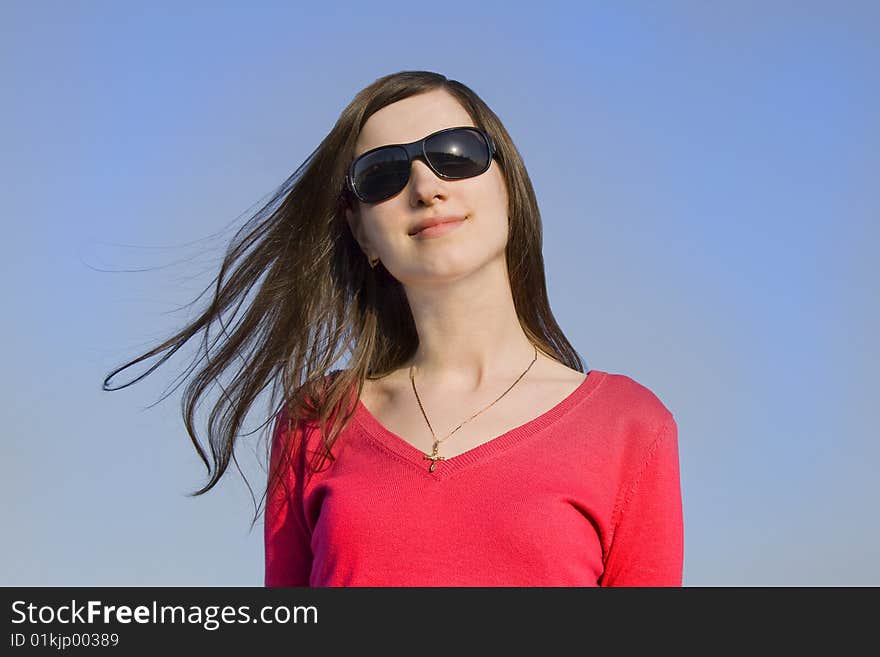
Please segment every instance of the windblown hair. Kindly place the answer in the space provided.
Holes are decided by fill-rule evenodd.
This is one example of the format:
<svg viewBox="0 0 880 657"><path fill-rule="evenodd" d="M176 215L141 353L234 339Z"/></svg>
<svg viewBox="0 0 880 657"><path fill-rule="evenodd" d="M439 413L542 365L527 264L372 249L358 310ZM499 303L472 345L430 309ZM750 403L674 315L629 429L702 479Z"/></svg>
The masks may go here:
<svg viewBox="0 0 880 657"><path fill-rule="evenodd" d="M288 429L311 423L321 428L320 463L333 458L332 446L351 418L366 378L381 377L399 368L417 352L418 336L404 288L380 263L372 270L346 222L345 211L359 203L343 185L361 129L370 116L388 104L441 88L458 100L477 127L485 129L497 144L496 158L507 186L509 231L506 257L516 314L525 333L542 353L582 373L582 361L555 321L548 303L542 253L542 224L535 194L523 161L501 121L476 93L460 82L434 72L404 71L381 77L356 95L318 147L236 234L224 257L210 305L197 319L157 347L111 372L104 380L103 390L117 390L140 381L203 329L206 364L187 386L182 404L185 426L196 450L208 469L209 482L191 495L202 495L215 486L230 464L239 430L259 393L273 383L270 405L274 408L267 422L284 417ZM213 464L208 459L194 431L194 414L201 397L233 363L239 363L237 373L212 410L208 423L208 438ZM285 482L297 441L288 441L277 459L267 443L268 482L264 496L272 494L279 481ZM119 388L108 388L108 381L119 372L161 352L167 352L150 370ZM240 321L228 331L221 315L232 306L237 314L252 286L258 290ZM220 322L221 333L208 347L208 334L214 321ZM350 355L347 369L332 369L347 350Z"/></svg>

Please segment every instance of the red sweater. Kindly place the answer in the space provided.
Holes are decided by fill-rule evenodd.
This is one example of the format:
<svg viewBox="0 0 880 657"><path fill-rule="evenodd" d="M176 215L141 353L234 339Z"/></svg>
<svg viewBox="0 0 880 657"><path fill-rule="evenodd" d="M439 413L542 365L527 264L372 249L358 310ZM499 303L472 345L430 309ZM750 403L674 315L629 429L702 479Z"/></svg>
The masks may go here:
<svg viewBox="0 0 880 657"><path fill-rule="evenodd" d="M671 413L651 391L627 376L592 369L577 389L548 412L469 451L439 462L432 474L422 452L387 429L358 400L355 414L332 448L336 461L326 460L325 469L306 481L301 475L305 467L301 449L289 475L289 492L267 498L265 518L265 586L681 586L683 565L683 525L676 421ZM283 410L275 417L271 462L277 460L280 442L290 440ZM314 425L301 424L296 439L305 437L310 450L318 449L319 431Z"/></svg>

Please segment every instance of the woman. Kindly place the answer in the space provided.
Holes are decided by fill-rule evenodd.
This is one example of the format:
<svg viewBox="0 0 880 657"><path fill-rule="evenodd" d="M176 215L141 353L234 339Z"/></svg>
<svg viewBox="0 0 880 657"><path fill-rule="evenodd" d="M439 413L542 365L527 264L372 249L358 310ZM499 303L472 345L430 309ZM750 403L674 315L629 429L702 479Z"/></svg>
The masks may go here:
<svg viewBox="0 0 880 657"><path fill-rule="evenodd" d="M627 377L592 369L584 376L581 361L553 318L547 299L541 249L541 218L526 169L502 122L470 88L432 72L406 71L382 77L355 96L291 190L279 206L241 242L257 244L201 320L144 357L187 340L268 270L250 312L200 377L196 397L241 350L242 342L259 332L265 341L253 350L228 396L235 402L231 426L211 446L218 467L203 494L214 485L227 466L237 428L254 396L280 370L284 403L275 416L269 458L265 526L266 586L681 586L683 559L683 532L676 422L653 392ZM353 349L347 369L334 369L341 342ZM192 401L186 424L197 450L209 464L192 430ZM233 248L219 277L242 250Z"/></svg>

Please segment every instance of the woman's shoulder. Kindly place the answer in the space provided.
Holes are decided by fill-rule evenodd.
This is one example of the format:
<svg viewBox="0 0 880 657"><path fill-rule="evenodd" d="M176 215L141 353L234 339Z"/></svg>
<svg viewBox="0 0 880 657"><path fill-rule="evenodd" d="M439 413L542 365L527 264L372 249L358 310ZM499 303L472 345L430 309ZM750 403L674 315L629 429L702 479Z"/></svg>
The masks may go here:
<svg viewBox="0 0 880 657"><path fill-rule="evenodd" d="M646 383L629 375L617 372L604 371L605 380L603 387L611 390L618 397L624 400L635 410L645 413L655 413L661 416L672 413L655 390L659 390L659 385Z"/></svg>
<svg viewBox="0 0 880 657"><path fill-rule="evenodd" d="M311 377L291 391L287 391L283 403L276 414L276 421L286 421L288 417L295 414L300 417L301 421L306 421L311 415L317 411L319 401L323 399L338 375L345 371L341 369L335 369L320 375Z"/></svg>
<svg viewBox="0 0 880 657"><path fill-rule="evenodd" d="M677 427L674 414L656 391L660 388L622 373L602 371L604 379L601 386L603 402L609 410L639 445L634 447L646 449L662 434L677 433Z"/></svg>

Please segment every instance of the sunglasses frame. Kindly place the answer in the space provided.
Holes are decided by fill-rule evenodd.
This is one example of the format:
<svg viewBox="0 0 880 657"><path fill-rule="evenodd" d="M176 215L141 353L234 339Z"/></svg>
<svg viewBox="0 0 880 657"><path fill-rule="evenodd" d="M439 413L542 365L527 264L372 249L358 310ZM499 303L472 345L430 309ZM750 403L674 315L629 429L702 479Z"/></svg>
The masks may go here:
<svg viewBox="0 0 880 657"><path fill-rule="evenodd" d="M364 203L378 203L392 197L404 189L409 181L413 161L417 159L425 163L439 178L447 180L460 180L478 176L484 173L489 169L497 151L495 144L488 132L481 128L470 126L457 126L440 130L412 142L403 144L389 144L377 147L363 153L353 160L345 175L345 187L359 200ZM444 175L436 169L427 156L425 149L426 141L445 132L466 130L478 133L484 140L489 150L486 168L472 176L460 177L452 177ZM354 182L354 170L357 163L363 158L377 151L390 148L401 148L405 150L408 160L408 171L406 180L398 191L382 199L370 201L364 199L356 188Z"/></svg>

